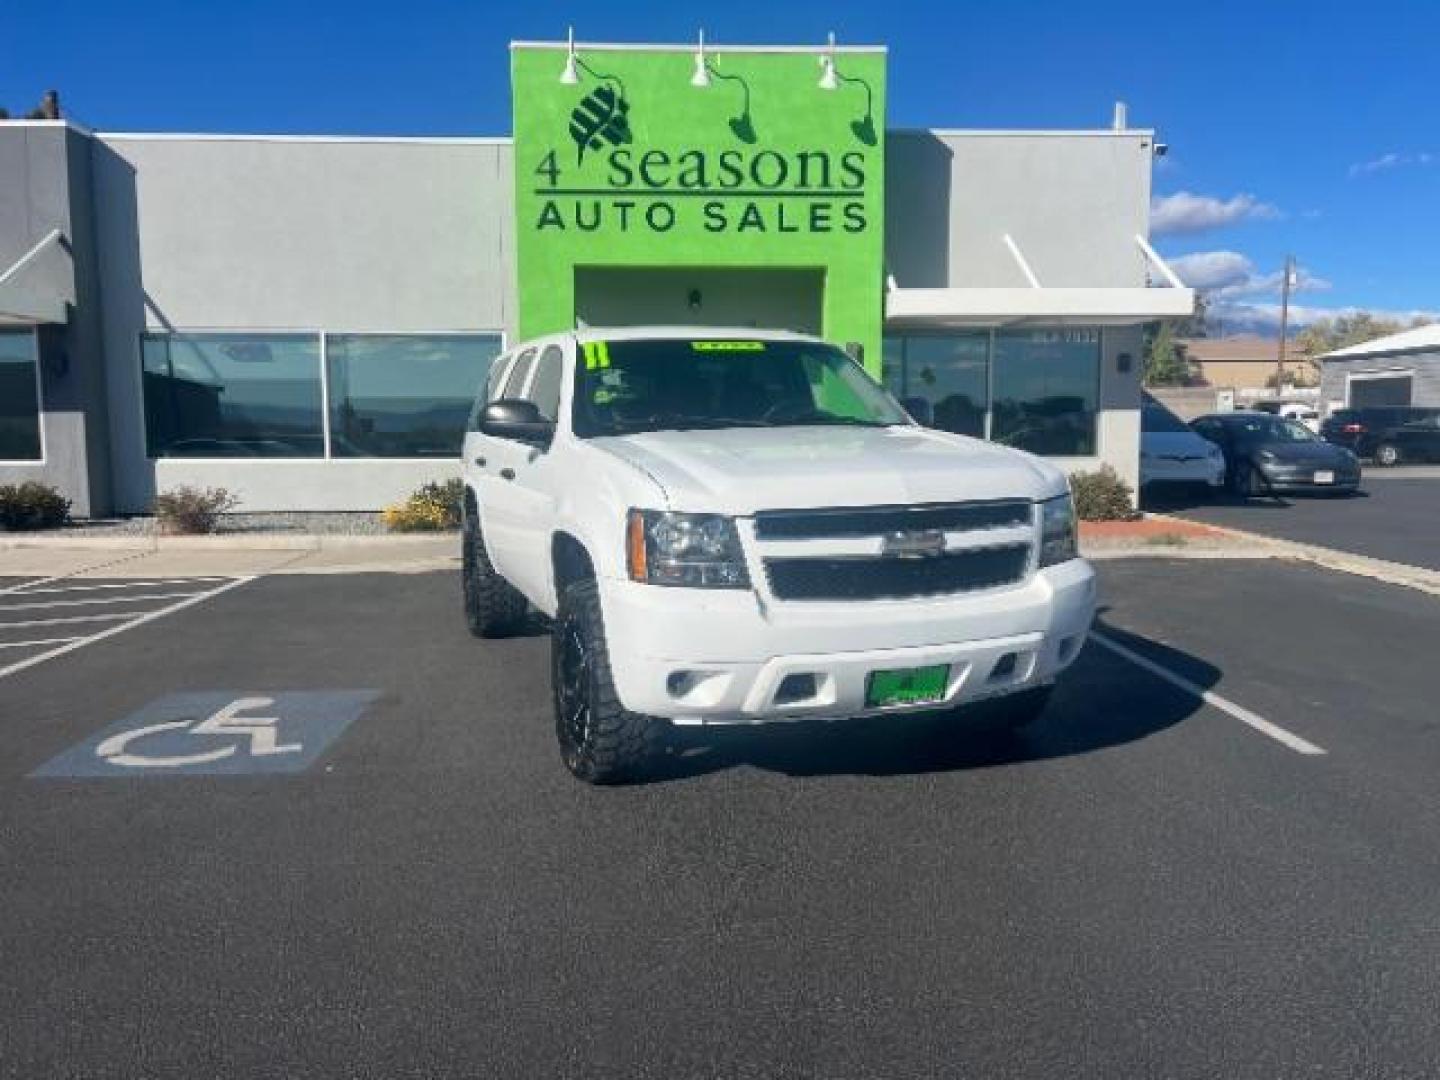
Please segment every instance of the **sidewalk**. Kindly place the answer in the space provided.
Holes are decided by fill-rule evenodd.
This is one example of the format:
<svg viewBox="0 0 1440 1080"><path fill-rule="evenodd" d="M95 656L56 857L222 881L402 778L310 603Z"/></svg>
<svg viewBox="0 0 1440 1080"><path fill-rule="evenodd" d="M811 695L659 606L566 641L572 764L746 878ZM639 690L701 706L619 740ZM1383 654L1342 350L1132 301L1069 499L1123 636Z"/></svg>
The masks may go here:
<svg viewBox="0 0 1440 1080"><path fill-rule="evenodd" d="M141 578L280 573L313 574L376 572L407 573L452 569L459 566L459 534L364 536L290 534L163 537L150 536L92 537L0 535L0 576Z"/></svg>

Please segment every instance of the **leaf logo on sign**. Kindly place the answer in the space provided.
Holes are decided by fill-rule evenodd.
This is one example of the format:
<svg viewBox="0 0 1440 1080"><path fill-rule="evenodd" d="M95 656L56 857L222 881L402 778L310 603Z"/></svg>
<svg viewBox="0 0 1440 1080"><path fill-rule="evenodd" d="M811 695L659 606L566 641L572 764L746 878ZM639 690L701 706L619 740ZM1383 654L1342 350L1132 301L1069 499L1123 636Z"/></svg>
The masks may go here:
<svg viewBox="0 0 1440 1080"><path fill-rule="evenodd" d="M569 131L578 148L577 163L582 163L587 149L599 150L604 143L615 146L633 142L633 136L627 119L630 106L623 93L608 85L601 85L583 99L572 112Z"/></svg>

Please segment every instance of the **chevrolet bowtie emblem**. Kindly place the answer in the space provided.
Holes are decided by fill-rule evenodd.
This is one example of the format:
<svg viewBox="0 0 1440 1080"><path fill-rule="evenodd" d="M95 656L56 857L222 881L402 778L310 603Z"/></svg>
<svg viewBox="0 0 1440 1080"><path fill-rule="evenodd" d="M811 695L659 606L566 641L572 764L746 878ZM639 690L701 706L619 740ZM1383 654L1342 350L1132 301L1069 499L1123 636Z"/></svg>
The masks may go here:
<svg viewBox="0 0 1440 1080"><path fill-rule="evenodd" d="M882 540L881 551L882 555L901 558L923 558L937 556L943 554L946 545L944 532L937 529L931 530L899 531L887 533Z"/></svg>

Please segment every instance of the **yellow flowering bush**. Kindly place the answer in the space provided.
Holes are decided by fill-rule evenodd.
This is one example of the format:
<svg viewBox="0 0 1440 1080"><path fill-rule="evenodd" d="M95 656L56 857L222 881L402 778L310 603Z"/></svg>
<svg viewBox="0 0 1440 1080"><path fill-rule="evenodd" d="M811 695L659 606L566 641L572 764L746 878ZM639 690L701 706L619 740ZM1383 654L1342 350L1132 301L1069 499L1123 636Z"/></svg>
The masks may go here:
<svg viewBox="0 0 1440 1080"><path fill-rule="evenodd" d="M461 523L464 491L463 482L457 478L442 483L427 483L413 493L403 502L386 507L382 512L382 519L387 529L397 532L442 531L458 528Z"/></svg>

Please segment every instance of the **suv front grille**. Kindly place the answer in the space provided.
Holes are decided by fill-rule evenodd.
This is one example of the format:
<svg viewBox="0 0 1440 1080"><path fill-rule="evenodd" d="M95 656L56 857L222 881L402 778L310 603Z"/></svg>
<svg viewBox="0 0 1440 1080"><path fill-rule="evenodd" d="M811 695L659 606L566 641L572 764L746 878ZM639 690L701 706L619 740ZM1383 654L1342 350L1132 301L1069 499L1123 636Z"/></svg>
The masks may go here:
<svg viewBox="0 0 1440 1080"><path fill-rule="evenodd" d="M772 593L779 600L872 600L913 598L960 593L1015 583L1024 577L1031 553L1028 543L964 550L923 558L900 558L885 556L801 557L766 558L764 565Z"/></svg>
<svg viewBox="0 0 1440 1080"><path fill-rule="evenodd" d="M884 535L888 533L918 530L968 531L1029 525L1032 519L1032 506L1028 500L996 500L998 501L804 510L763 511L755 515L756 540L833 538Z"/></svg>

